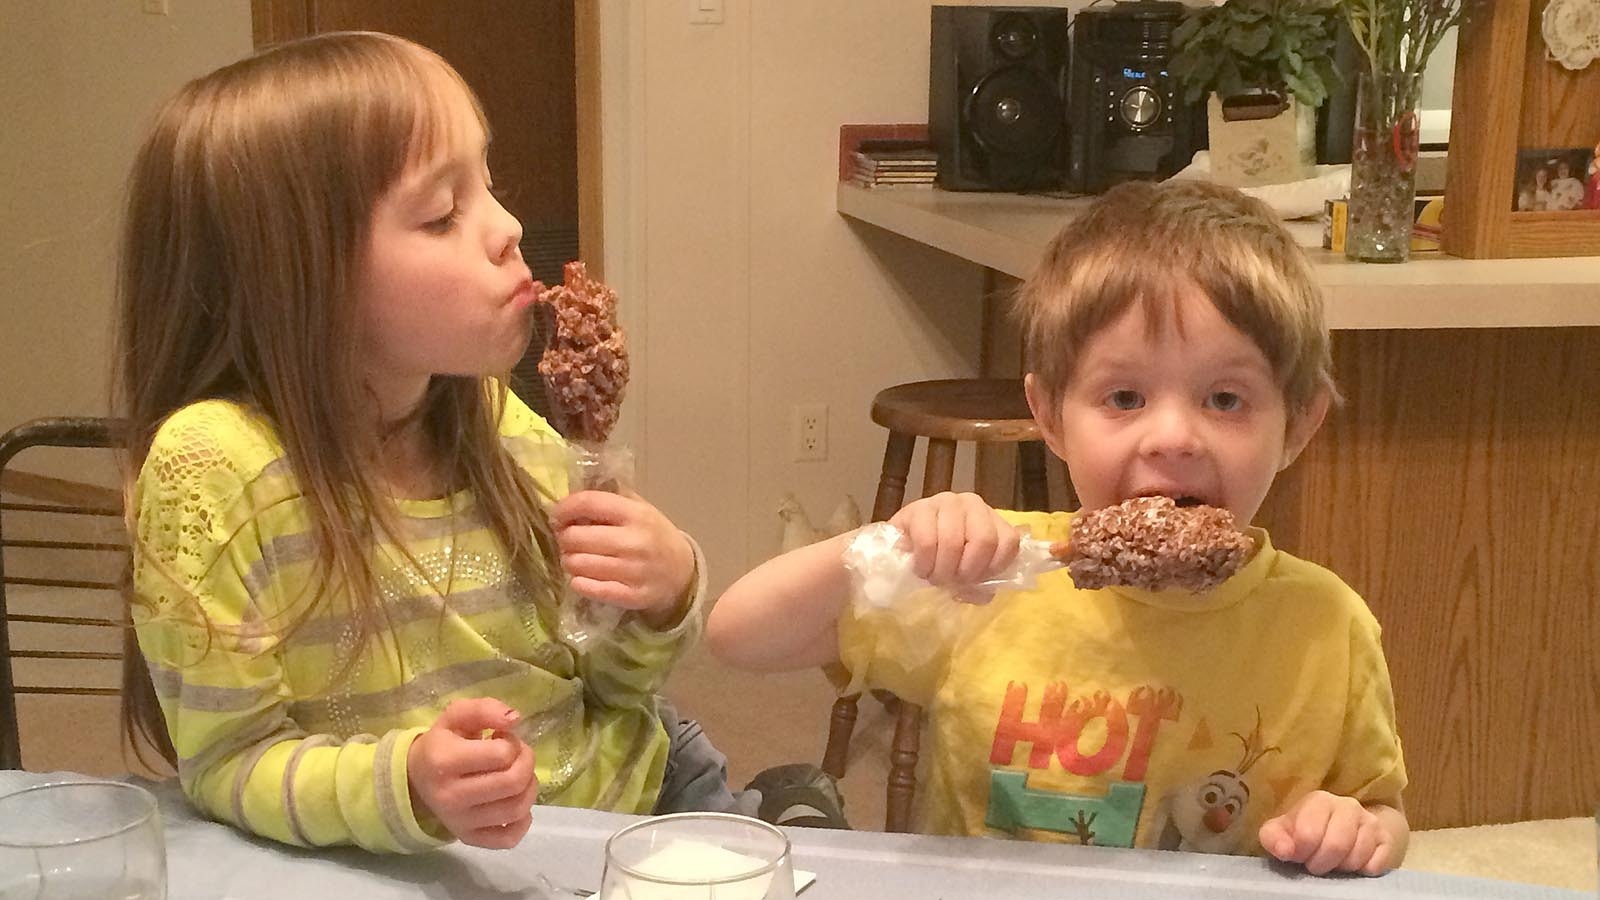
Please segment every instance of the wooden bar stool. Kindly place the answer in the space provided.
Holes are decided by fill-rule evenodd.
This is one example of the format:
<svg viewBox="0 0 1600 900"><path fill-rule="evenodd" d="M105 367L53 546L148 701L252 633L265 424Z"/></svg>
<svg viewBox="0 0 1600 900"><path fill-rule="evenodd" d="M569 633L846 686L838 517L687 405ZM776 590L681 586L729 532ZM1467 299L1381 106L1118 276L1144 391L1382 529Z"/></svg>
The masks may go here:
<svg viewBox="0 0 1600 900"><path fill-rule="evenodd" d="M1048 501L1044 447L1027 405L1020 379L959 379L907 383L885 389L875 396L871 410L872 421L890 430L871 519L886 521L902 506L912 457L918 437L928 440L922 496L931 496L952 488L957 442L1018 444L1018 479L1023 509L1044 509ZM922 713L920 706L902 701L887 692L874 692L896 716L887 793L886 831L909 831ZM844 777L851 737L858 712L859 694L842 697L834 703L822 769L837 778Z"/></svg>

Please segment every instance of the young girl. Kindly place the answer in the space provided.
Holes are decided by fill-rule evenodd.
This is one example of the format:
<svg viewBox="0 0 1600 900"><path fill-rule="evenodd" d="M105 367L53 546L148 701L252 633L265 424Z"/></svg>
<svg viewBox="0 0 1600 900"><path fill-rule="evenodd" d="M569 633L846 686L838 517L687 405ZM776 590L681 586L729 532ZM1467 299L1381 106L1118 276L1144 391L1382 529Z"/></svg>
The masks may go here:
<svg viewBox="0 0 1600 900"><path fill-rule="evenodd" d="M133 616L150 677L128 716L144 734L165 735L186 796L204 813L274 840L303 845L356 844L376 851L418 851L451 840L507 848L523 838L535 801L632 812L735 808L718 755L692 723L679 722L656 697L670 666L702 626L703 567L695 544L638 496L566 491L564 441L503 386L530 339L535 289L517 246L523 229L491 193L484 114L460 76L433 52L387 34L327 34L273 48L189 83L160 113L132 172L120 277L121 405L130 427L129 507L134 541ZM612 636L575 648L557 638L556 607L568 578L576 593L629 610Z"/></svg>

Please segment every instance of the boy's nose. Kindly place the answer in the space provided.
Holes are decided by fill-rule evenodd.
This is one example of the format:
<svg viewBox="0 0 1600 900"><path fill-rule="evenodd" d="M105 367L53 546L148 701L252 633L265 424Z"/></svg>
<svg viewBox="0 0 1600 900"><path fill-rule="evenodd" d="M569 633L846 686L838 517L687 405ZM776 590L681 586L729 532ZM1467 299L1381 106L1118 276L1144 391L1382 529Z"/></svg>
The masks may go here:
<svg viewBox="0 0 1600 900"><path fill-rule="evenodd" d="M1200 432L1192 410L1181 408L1176 404L1167 404L1150 409L1145 418L1147 428L1144 435L1142 450L1146 455L1193 456L1201 450Z"/></svg>

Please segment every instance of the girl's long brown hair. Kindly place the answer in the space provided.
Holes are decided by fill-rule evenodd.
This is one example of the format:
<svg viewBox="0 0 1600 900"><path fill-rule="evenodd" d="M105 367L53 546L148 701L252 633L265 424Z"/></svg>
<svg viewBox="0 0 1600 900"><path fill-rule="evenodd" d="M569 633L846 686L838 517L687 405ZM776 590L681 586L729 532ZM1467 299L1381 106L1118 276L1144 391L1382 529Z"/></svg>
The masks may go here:
<svg viewBox="0 0 1600 900"><path fill-rule="evenodd" d="M136 158L130 181L119 269L119 362L116 407L129 423L125 494L131 493L158 427L179 407L207 398L228 398L250 405L273 423L315 524L319 582L292 622L280 623L286 634L336 589L348 593L364 641L385 633L387 618L376 590L372 556L378 534L395 536L396 507L375 472L383 438L373 426L375 410L358 374L354 290L375 204L411 162L447 139L447 112L469 102L482 123L482 109L458 74L437 54L397 37L373 33L330 33L273 47L191 82L163 107ZM553 607L558 558L538 487L504 450L497 432L505 401L504 379L435 376L420 410L421 427L451 490L466 489L546 616ZM176 764L147 671L136 664L125 669L123 723L129 737L139 733Z"/></svg>

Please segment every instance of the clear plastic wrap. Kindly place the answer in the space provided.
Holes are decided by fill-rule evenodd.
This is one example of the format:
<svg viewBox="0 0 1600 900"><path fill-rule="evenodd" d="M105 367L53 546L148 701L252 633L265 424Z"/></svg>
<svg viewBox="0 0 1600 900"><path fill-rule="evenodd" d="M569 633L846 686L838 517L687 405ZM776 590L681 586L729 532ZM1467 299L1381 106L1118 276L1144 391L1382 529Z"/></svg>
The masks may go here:
<svg viewBox="0 0 1600 900"><path fill-rule="evenodd" d="M857 617L882 616L902 616L919 619L919 627L941 629L937 635L919 631L918 640L901 644L895 652L902 663L914 669L955 636L952 632L959 627L959 616L938 614L938 606L959 602L985 602L1001 589L1026 590L1034 588L1040 575L1065 567L1065 562L1050 555L1051 542L1022 533L1017 557L1007 568L981 582L956 588L949 586L936 587L913 573L913 556L902 531L884 521L864 526L844 551L843 562L854 578L853 607Z"/></svg>
<svg viewBox="0 0 1600 900"><path fill-rule="evenodd" d="M568 466L569 486L570 491L593 490L620 493L634 491L634 456L628 448L609 444L593 445L574 442L570 445L572 453ZM569 583L561 604L559 624L563 641L580 652L595 641L609 638L619 624L625 611L622 607L581 596L571 589Z"/></svg>
<svg viewBox="0 0 1600 900"><path fill-rule="evenodd" d="M901 530L886 522L878 522L863 527L845 550L843 563L855 576L859 589L855 595L864 608L887 608L914 592L932 589L941 591L954 600L971 602L971 593L992 595L1002 589L1027 590L1035 587L1039 575L1063 568L1066 562L1050 555L1051 542L1038 539L1025 532L1021 535L1018 555L1010 565L990 578L955 591L950 588L935 588L914 573L912 553Z"/></svg>

